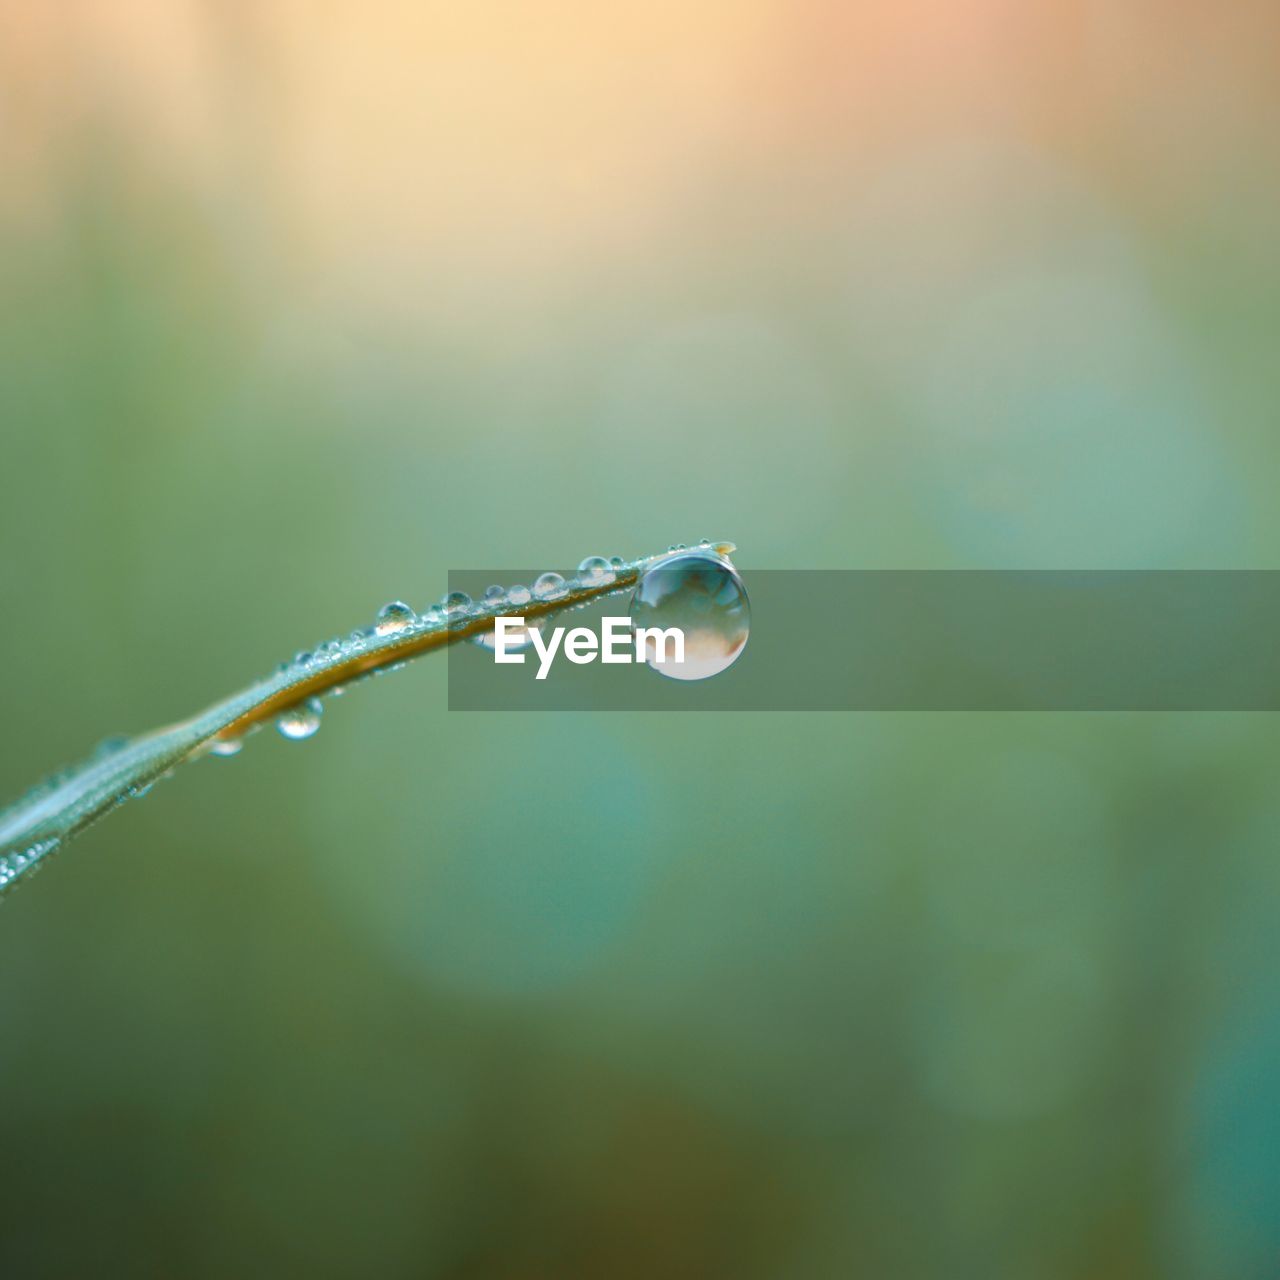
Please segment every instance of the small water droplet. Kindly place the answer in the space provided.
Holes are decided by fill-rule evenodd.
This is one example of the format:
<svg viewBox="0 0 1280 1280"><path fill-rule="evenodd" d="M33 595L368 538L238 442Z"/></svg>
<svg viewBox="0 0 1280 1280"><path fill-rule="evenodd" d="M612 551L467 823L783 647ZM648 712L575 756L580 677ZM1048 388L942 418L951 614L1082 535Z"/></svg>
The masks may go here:
<svg viewBox="0 0 1280 1280"><path fill-rule="evenodd" d="M463 616L470 611L473 603L469 595L460 591L455 591L448 594L442 602L445 615L451 619Z"/></svg>
<svg viewBox="0 0 1280 1280"><path fill-rule="evenodd" d="M243 748L243 737L214 739L210 747L211 754L221 757L230 757L238 754Z"/></svg>
<svg viewBox="0 0 1280 1280"><path fill-rule="evenodd" d="M312 654L308 651L304 651L295 654L293 661L295 665L306 667L312 660Z"/></svg>
<svg viewBox="0 0 1280 1280"><path fill-rule="evenodd" d="M276 721L276 728L281 735L290 740L300 740L309 738L319 730L323 707L318 699L311 698L282 712Z"/></svg>
<svg viewBox="0 0 1280 1280"><path fill-rule="evenodd" d="M60 840L55 837L35 842L29 846L0 856L0 889L6 888L25 873L29 875L38 870L42 859L59 848Z"/></svg>
<svg viewBox="0 0 1280 1280"><path fill-rule="evenodd" d="M539 618L528 621L522 628L507 628L504 645L505 652L510 653L522 652L532 646L534 631L541 632L542 627L546 625L546 619ZM492 629L471 637L471 642L491 653L496 647L496 630Z"/></svg>
<svg viewBox="0 0 1280 1280"><path fill-rule="evenodd" d="M533 595L525 585L517 585L510 588L507 593L507 603L514 607L520 607L529 603Z"/></svg>
<svg viewBox="0 0 1280 1280"><path fill-rule="evenodd" d="M407 604L398 600L384 605L376 614L374 633L379 636L386 636L400 633L411 627L417 619L417 613Z"/></svg>
<svg viewBox="0 0 1280 1280"><path fill-rule="evenodd" d="M645 646L645 660L650 667L663 675L682 680L699 680L717 674L733 664L745 647L750 630L750 607L745 588L734 568L712 553L683 550L657 560L644 573L633 596L630 613L634 626L659 629L678 628L684 635L684 661L675 662L675 646L669 642L661 653L652 637Z"/></svg>
<svg viewBox="0 0 1280 1280"><path fill-rule="evenodd" d="M541 601L545 601L557 599L566 594L567 586L565 579L560 574L553 572L547 572L540 575L533 584L532 591L533 597Z"/></svg>
<svg viewBox="0 0 1280 1280"><path fill-rule="evenodd" d="M624 567L624 561L622 557L618 556L612 556L609 561L610 565L615 571Z"/></svg>
<svg viewBox="0 0 1280 1280"><path fill-rule="evenodd" d="M504 589L499 585L494 584L488 587L484 594L484 603L491 606L496 605L503 601L505 596Z"/></svg>
<svg viewBox="0 0 1280 1280"><path fill-rule="evenodd" d="M579 583L583 586L589 588L607 585L614 580L615 575L609 561L600 556L589 556L579 564L577 574Z"/></svg>

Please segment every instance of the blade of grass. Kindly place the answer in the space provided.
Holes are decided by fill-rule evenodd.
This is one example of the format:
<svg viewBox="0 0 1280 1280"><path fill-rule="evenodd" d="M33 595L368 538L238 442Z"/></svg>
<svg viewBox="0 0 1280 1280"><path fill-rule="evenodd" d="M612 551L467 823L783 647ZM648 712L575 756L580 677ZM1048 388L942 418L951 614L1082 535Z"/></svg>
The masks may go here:
<svg viewBox="0 0 1280 1280"><path fill-rule="evenodd" d="M40 784L0 814L0 898L27 879L72 837L129 799L139 796L181 764L228 747L288 710L365 677L487 632L498 616L543 617L630 589L659 553L611 568L606 581L567 579L565 593L552 600L532 599L517 608L506 602L475 602L465 614L435 624L424 619L383 636L370 629L354 632L348 640L331 642L183 721L134 738L107 743L87 761ZM719 543L716 550L732 549L732 544Z"/></svg>

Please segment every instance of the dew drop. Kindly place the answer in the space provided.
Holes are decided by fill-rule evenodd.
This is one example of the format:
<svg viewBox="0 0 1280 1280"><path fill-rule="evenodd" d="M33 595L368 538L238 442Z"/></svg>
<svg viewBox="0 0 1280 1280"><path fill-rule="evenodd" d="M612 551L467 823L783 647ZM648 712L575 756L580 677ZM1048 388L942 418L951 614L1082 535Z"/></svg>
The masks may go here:
<svg viewBox="0 0 1280 1280"><path fill-rule="evenodd" d="M506 653L515 653L525 651L533 645L533 632L541 632L542 627L546 625L547 619L537 618L526 622L523 628L516 629L508 628L506 632L504 647ZM492 629L471 637L471 642L491 653L496 647L496 631Z"/></svg>
<svg viewBox="0 0 1280 1280"><path fill-rule="evenodd" d="M589 556L579 564L577 574L579 583L585 587L597 587L606 585L614 580L615 575L609 561L600 556Z"/></svg>
<svg viewBox="0 0 1280 1280"><path fill-rule="evenodd" d="M533 597L540 601L547 601L557 599L566 594L567 586L565 580L560 574L553 572L547 572L540 575L533 584L532 591Z"/></svg>
<svg viewBox="0 0 1280 1280"><path fill-rule="evenodd" d="M410 628L417 619L416 613L408 604L397 600L384 605L377 613L375 621L375 635L386 636L397 634Z"/></svg>
<svg viewBox="0 0 1280 1280"><path fill-rule="evenodd" d="M618 556L614 556L610 558L609 564L615 571L624 567L624 561L622 557Z"/></svg>
<svg viewBox="0 0 1280 1280"><path fill-rule="evenodd" d="M460 591L455 591L448 594L443 600L444 614L451 619L463 616L470 611L473 603L469 595Z"/></svg>
<svg viewBox="0 0 1280 1280"><path fill-rule="evenodd" d="M4 855L0 855L0 890L5 889L21 875L38 870L42 859L59 848L60 840L55 837L37 842L23 849L16 850Z"/></svg>
<svg viewBox="0 0 1280 1280"><path fill-rule="evenodd" d="M532 598L532 594L527 586L517 585L510 588L507 594L508 605L519 607L528 604Z"/></svg>
<svg viewBox="0 0 1280 1280"><path fill-rule="evenodd" d="M243 739L239 737L231 738L215 739L210 746L210 754L221 757L229 757L239 754L243 747Z"/></svg>
<svg viewBox="0 0 1280 1280"><path fill-rule="evenodd" d="M323 710L322 704L316 698L311 698L283 712L276 720L276 728L281 735L290 740L302 740L310 737L318 731Z"/></svg>
<svg viewBox="0 0 1280 1280"><path fill-rule="evenodd" d="M725 670L739 657L747 641L750 627L750 608L746 590L734 568L716 555L697 550L680 550L656 561L645 572L635 590L630 611L633 626L659 629L678 628L684 635L684 662L675 662L676 650L669 642L661 652L655 640L647 637L644 661L662 675L686 681L701 680Z"/></svg>
<svg viewBox="0 0 1280 1280"><path fill-rule="evenodd" d="M421 616L423 621L430 627L435 627L439 625L444 617L443 612L440 606L436 604L431 604L424 612Z"/></svg>
<svg viewBox="0 0 1280 1280"><path fill-rule="evenodd" d="M494 584L488 587L484 594L483 600L485 604L491 606L499 604L504 600L505 594L504 589L499 585Z"/></svg>

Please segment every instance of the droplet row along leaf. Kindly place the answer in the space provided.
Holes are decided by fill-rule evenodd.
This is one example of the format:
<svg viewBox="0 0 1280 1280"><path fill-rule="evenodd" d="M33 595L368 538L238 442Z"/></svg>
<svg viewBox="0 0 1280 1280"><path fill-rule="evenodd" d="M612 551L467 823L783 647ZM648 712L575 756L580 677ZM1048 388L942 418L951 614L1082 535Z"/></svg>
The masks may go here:
<svg viewBox="0 0 1280 1280"><path fill-rule="evenodd" d="M419 614L399 600L380 609L372 626L354 630L346 640L332 639L283 663L269 676L185 721L132 739L113 739L84 763L47 780L0 813L0 896L30 876L72 837L127 800L142 795L181 763L207 755L237 755L246 736L273 720L283 735L294 740L308 738L319 728L323 694L336 695L356 679L401 666L413 658L464 639L484 639L498 616L521 613L535 625L540 617L630 588L660 554L628 562L595 556L583 560L576 575L569 581L557 574L542 574L532 586L491 590L477 603L458 591ZM733 544L704 541L700 546L727 557L734 549Z"/></svg>

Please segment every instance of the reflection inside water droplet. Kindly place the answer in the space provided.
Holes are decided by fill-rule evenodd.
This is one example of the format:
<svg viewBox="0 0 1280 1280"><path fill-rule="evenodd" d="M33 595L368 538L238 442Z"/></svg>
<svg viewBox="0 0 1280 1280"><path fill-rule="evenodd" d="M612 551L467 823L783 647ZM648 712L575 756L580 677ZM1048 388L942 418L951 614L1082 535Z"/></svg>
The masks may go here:
<svg viewBox="0 0 1280 1280"><path fill-rule="evenodd" d="M579 564L577 574L578 581L581 586L589 588L606 585L613 581L615 574L610 562L601 556L589 556Z"/></svg>
<svg viewBox="0 0 1280 1280"><path fill-rule="evenodd" d="M390 602L382 607L376 616L375 633L379 636L394 635L407 629L418 619L415 611L407 604L399 600Z"/></svg>
<svg viewBox="0 0 1280 1280"><path fill-rule="evenodd" d="M528 620L522 628L507 628L504 641L504 649L506 653L522 652L532 646L534 631L541 632L549 619L543 617ZM473 643L491 653L496 647L496 631L490 630L470 637Z"/></svg>
<svg viewBox="0 0 1280 1280"><path fill-rule="evenodd" d="M322 704L314 697L283 712L276 720L276 728L281 735L290 740L302 740L310 737L318 731L323 710Z"/></svg>
<svg viewBox="0 0 1280 1280"><path fill-rule="evenodd" d="M445 615L450 621L458 620L470 613L473 603L469 595L460 591L453 591L448 594L442 602Z"/></svg>
<svg viewBox="0 0 1280 1280"><path fill-rule="evenodd" d="M643 575L633 596L630 613L634 628L680 629L684 636L684 661L677 663L675 646L669 643L661 647L653 637L646 638L644 649L646 664L667 677L688 681L705 679L730 667L746 645L750 627L750 608L746 590L734 567L725 559L709 552L681 550L657 560Z"/></svg>
<svg viewBox="0 0 1280 1280"><path fill-rule="evenodd" d="M562 575L554 572L545 572L539 576L532 586L532 593L534 598L540 601L555 600L567 593L567 585Z"/></svg>

